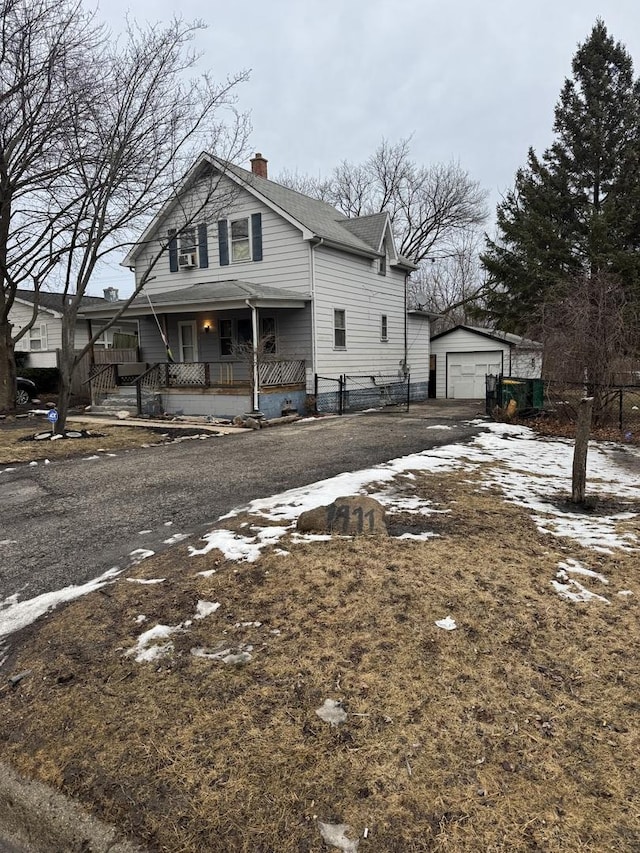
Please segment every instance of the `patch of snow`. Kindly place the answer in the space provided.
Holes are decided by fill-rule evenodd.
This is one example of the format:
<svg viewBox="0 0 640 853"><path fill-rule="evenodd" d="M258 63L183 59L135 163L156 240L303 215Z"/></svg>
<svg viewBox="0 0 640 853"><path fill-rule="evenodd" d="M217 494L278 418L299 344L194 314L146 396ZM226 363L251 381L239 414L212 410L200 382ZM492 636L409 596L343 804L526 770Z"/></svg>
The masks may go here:
<svg viewBox="0 0 640 853"><path fill-rule="evenodd" d="M173 650L174 646L172 641L157 644L156 640L166 640L173 634L182 630L182 625L174 626L158 624L140 635L135 646L125 652L125 657L135 656L136 662L151 662L170 653Z"/></svg>
<svg viewBox="0 0 640 853"><path fill-rule="evenodd" d="M143 614L141 614L137 616L135 620L136 624L140 624L147 620L147 616Z"/></svg>
<svg viewBox="0 0 640 853"><path fill-rule="evenodd" d="M5 539L4 540L0 540L0 546L2 545L6 545L17 544L17 540Z"/></svg>
<svg viewBox="0 0 640 853"><path fill-rule="evenodd" d="M434 533L432 532L426 531L421 533L417 534L406 532L398 536L393 538L401 540L414 540L425 541L432 538L439 538L439 534Z"/></svg>
<svg viewBox="0 0 640 853"><path fill-rule="evenodd" d="M336 726L346 721L347 714L342 707L341 702L331 699L325 699L323 705L316 709L315 712L318 717L332 726Z"/></svg>
<svg viewBox="0 0 640 853"><path fill-rule="evenodd" d="M609 600L602 596L588 590L575 579L569 579L568 583L564 584L556 580L551 581L552 586L561 598L576 602L587 602L593 600L598 600L610 604Z"/></svg>
<svg viewBox="0 0 640 853"><path fill-rule="evenodd" d="M153 585L165 582L166 578L156 578L150 579L132 578L128 577L124 579L128 582L135 583L143 585Z"/></svg>
<svg viewBox="0 0 640 853"><path fill-rule="evenodd" d="M341 850L345 853L357 853L359 843L359 839L352 839L347 836L347 833L352 833L352 828L347 824L331 824L318 820L318 827L325 844Z"/></svg>
<svg viewBox="0 0 640 853"><path fill-rule="evenodd" d="M98 455L90 455L92 456L85 457L84 456L83 461L91 461L95 460L100 459L100 456Z"/></svg>
<svg viewBox="0 0 640 853"><path fill-rule="evenodd" d="M625 597L627 596L631 596L634 594L632 590L622 590L618 591L617 595Z"/></svg>
<svg viewBox="0 0 640 853"><path fill-rule="evenodd" d="M155 552L151 550L139 548L131 552L130 553L131 562L134 564L138 564L143 560L153 556Z"/></svg>
<svg viewBox="0 0 640 853"><path fill-rule="evenodd" d="M606 585L609 583L608 579L603 575L587 568L577 560L571 558L558 564L560 570L564 573L577 574L597 579L602 583Z"/></svg>
<svg viewBox="0 0 640 853"><path fill-rule="evenodd" d="M457 627L455 620L449 616L445 618L440 620L436 620L435 623L436 626L445 630L450 631L455 630Z"/></svg>
<svg viewBox="0 0 640 853"><path fill-rule="evenodd" d="M218 610L221 606L219 602L210 602L203 600L198 600L197 605L195 619L203 619Z"/></svg>
<svg viewBox="0 0 640 853"><path fill-rule="evenodd" d="M231 647L223 648L215 650L199 647L191 649L191 654L196 657L212 660L217 660L229 665L239 665L249 662L252 658L251 652L253 648L252 646L245 646L234 652Z"/></svg>
<svg viewBox="0 0 640 853"><path fill-rule="evenodd" d="M177 533L165 540L164 539L164 544L175 544L187 538L189 538L189 534Z"/></svg>
<svg viewBox="0 0 640 853"><path fill-rule="evenodd" d="M216 574L217 570L215 569L212 569L203 571L197 573L197 575L207 578L213 575L214 574Z"/></svg>
<svg viewBox="0 0 640 853"><path fill-rule="evenodd" d="M144 535L148 534L152 532L153 531L149 529L145 529L138 532L138 535Z"/></svg>
<svg viewBox="0 0 640 853"><path fill-rule="evenodd" d="M53 609L60 604L78 598L113 582L122 570L115 566L98 577L84 584L70 586L53 592L45 593L28 600L18 601L18 595L14 594L0 602L0 637L4 637L19 630L32 623L39 617Z"/></svg>
<svg viewBox="0 0 640 853"><path fill-rule="evenodd" d="M431 425L426 427L427 430L451 430L453 426L447 425Z"/></svg>

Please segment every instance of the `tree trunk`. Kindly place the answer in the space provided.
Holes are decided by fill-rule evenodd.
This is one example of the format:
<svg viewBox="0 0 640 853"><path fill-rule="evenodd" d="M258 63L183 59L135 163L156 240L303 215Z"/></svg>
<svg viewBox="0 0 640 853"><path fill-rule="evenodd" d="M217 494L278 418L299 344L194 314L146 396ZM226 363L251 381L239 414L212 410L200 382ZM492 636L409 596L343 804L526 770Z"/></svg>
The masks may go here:
<svg viewBox="0 0 640 853"><path fill-rule="evenodd" d="M588 444L590 434L593 403L593 398L587 397L581 400L579 406L574 449L572 479L572 502L581 505L585 504L586 482L586 468Z"/></svg>
<svg viewBox="0 0 640 853"><path fill-rule="evenodd" d="M75 355L75 327L77 311L69 309L62 318L62 345L59 362L60 381L58 403L59 418L57 424L57 430L61 432L65 431L72 390L72 383L73 373L76 366Z"/></svg>
<svg viewBox="0 0 640 853"><path fill-rule="evenodd" d="M0 412L5 413L15 411L16 379L16 367L14 350L11 333L12 325L8 322L0 323Z"/></svg>

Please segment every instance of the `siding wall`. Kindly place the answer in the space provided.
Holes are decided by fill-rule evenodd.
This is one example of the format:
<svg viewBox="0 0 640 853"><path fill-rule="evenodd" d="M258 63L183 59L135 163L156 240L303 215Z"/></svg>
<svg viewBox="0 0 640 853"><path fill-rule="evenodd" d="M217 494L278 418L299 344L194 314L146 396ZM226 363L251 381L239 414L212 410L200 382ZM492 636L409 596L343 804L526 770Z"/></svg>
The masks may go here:
<svg viewBox="0 0 640 853"><path fill-rule="evenodd" d="M19 341L15 350L29 352L28 367L57 367L56 351L62 347L62 319L47 311L39 310L35 323L46 328L46 346L41 350L30 350L29 332ZM13 335L30 322L33 312L32 306L18 302L14 302L10 315L10 321L14 326ZM75 342L75 349L82 349L89 340L88 331L88 325L86 320L78 320L76 325Z"/></svg>
<svg viewBox="0 0 640 853"><path fill-rule="evenodd" d="M315 248L315 300L317 347L317 359L316 372L322 376L337 377L341 374L398 374L404 355L404 273L389 269L386 276L379 275L373 261L320 246ZM413 381L428 381L429 322L417 323L412 320L408 325L408 341L411 347L408 357ZM334 348L334 309L344 310L346 322L346 346L343 350ZM388 341L381 341L381 315L387 315Z"/></svg>
<svg viewBox="0 0 640 853"><path fill-rule="evenodd" d="M512 351L511 366L511 375L520 378L540 378L542 374L542 350L529 350L516 348Z"/></svg>
<svg viewBox="0 0 640 853"><path fill-rule="evenodd" d="M196 222L207 222L208 267L170 272L168 250L165 251L153 270L153 279L144 288L150 295L200 283L230 280L246 280L259 284L306 293L310 292L310 273L308 244L303 240L300 231L244 190L239 191L227 178L220 180L219 189L222 199L222 205L212 205ZM255 213L262 213L262 225L263 260L220 265L218 243L218 220L250 216ZM160 240L151 242L148 250L142 251L136 263L136 279L138 280L159 248ZM169 216L159 227L159 233L165 240L168 229L180 227L180 220L177 215L173 219Z"/></svg>

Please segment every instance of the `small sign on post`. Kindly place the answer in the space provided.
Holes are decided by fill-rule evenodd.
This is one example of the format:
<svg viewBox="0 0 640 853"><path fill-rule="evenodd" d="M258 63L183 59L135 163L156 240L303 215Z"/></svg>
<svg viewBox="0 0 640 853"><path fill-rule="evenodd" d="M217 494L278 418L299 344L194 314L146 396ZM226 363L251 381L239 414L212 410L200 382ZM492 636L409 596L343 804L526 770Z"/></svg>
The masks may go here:
<svg viewBox="0 0 640 853"><path fill-rule="evenodd" d="M52 435L55 434L55 425L59 417L57 409L51 408L47 414L47 420L51 423Z"/></svg>

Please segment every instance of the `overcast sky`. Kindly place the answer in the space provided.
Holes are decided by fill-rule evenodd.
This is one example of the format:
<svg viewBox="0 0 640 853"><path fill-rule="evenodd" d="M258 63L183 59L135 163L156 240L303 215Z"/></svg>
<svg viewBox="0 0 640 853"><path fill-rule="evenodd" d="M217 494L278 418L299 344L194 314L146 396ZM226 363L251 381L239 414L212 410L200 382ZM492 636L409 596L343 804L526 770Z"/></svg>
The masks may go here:
<svg viewBox="0 0 640 853"><path fill-rule="evenodd" d="M383 137L391 141L413 134L412 155L419 164L455 160L488 190L492 212L501 193L512 185L516 168L524 163L529 145L540 151L550 144L554 107L578 43L586 40L598 15L603 18L612 36L627 46L640 73L640 0L464 0L324 0L315 4L301 0L224 0L180 0L101 0L99 15L117 30L127 12L138 21L168 21L177 10L186 20L201 19L209 27L198 35L196 48L204 53L202 64L218 79L246 68L251 78L238 88L239 107L252 115L251 147L268 158L270 178L286 170L322 176L343 159L360 162L372 152ZM102 274L92 292L96 293L110 281L125 294L130 287L131 275L114 260L108 275Z"/></svg>

